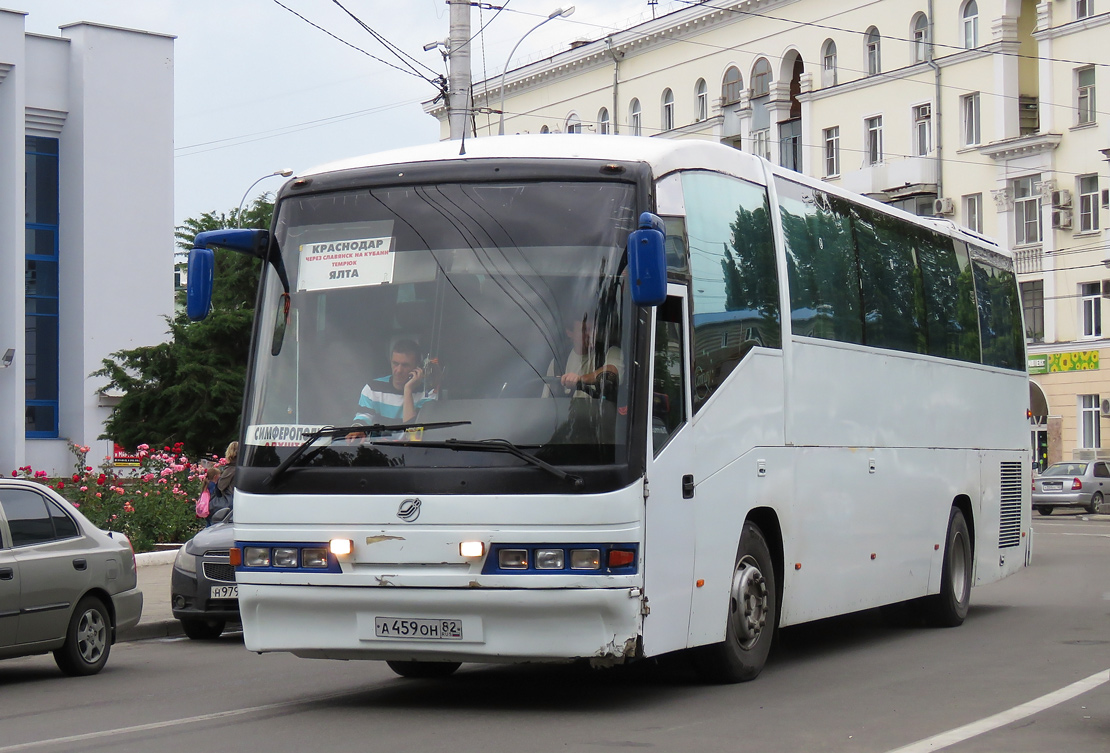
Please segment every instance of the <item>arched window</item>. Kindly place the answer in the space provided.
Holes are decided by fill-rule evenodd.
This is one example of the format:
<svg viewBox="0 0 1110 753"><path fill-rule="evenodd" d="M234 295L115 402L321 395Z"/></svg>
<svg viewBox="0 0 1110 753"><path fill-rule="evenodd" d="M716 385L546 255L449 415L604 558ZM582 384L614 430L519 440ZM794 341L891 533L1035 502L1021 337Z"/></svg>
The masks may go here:
<svg viewBox="0 0 1110 753"><path fill-rule="evenodd" d="M607 108L602 107L599 112L597 120L598 122L598 133L605 135L610 133L610 117Z"/></svg>
<svg viewBox="0 0 1110 753"><path fill-rule="evenodd" d="M962 17L962 31L963 47L970 49L978 46L978 10L976 0L968 0L963 10Z"/></svg>
<svg viewBox="0 0 1110 753"><path fill-rule="evenodd" d="M865 56L868 75L876 75L881 73L880 40L880 34L876 27L870 27L866 33L865 50Z"/></svg>
<svg viewBox="0 0 1110 753"><path fill-rule="evenodd" d="M923 62L928 58L929 31L929 22L927 16L923 13L917 13L914 17L912 28L912 61L915 63Z"/></svg>
<svg viewBox="0 0 1110 753"><path fill-rule="evenodd" d="M550 133L550 129L547 125L543 125L540 130L540 134L546 134Z"/></svg>
<svg viewBox="0 0 1110 753"><path fill-rule="evenodd" d="M631 102L629 108L629 123L631 135L638 136L642 135L642 121L640 101L635 97Z"/></svg>
<svg viewBox="0 0 1110 753"><path fill-rule="evenodd" d="M581 134L583 131L583 127L581 121L576 113L572 113L566 118L565 128L565 132L569 134Z"/></svg>
<svg viewBox="0 0 1110 753"><path fill-rule="evenodd" d="M666 88L663 92L661 100L661 122L663 131L667 131L672 130L675 126L674 96L671 88Z"/></svg>
<svg viewBox="0 0 1110 753"><path fill-rule="evenodd" d="M708 119L708 94L707 85L704 79L700 79L696 82L695 89L695 102L696 120L700 122Z"/></svg>
<svg viewBox="0 0 1110 753"><path fill-rule="evenodd" d="M838 83L837 78L837 50L835 42L829 38L824 44L822 50L822 82L824 86L834 86Z"/></svg>
<svg viewBox="0 0 1110 753"><path fill-rule="evenodd" d="M722 84L722 105L734 104L740 101L743 84L742 76L740 70L735 66L731 66L726 70Z"/></svg>
<svg viewBox="0 0 1110 753"><path fill-rule="evenodd" d="M769 62L764 58L759 58L753 67L751 76L752 96L754 98L769 94L769 90L772 76L772 71Z"/></svg>

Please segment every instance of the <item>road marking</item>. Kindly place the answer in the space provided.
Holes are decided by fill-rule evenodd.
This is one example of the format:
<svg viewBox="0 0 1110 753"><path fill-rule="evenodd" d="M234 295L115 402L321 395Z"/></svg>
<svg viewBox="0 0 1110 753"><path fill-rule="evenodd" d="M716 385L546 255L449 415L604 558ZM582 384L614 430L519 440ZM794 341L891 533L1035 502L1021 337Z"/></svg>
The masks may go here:
<svg viewBox="0 0 1110 753"><path fill-rule="evenodd" d="M224 719L277 710L309 705L320 702L355 695L350 691L303 699L274 703L183 718L81 734L23 743L0 747L0 753L10 753L44 747L85 742L105 738L169 728L213 720Z"/></svg>
<svg viewBox="0 0 1110 753"><path fill-rule="evenodd" d="M1078 696L1110 681L1110 668L1036 699L1003 712L888 752L889 753L922 753L940 750L979 735L1021 720Z"/></svg>

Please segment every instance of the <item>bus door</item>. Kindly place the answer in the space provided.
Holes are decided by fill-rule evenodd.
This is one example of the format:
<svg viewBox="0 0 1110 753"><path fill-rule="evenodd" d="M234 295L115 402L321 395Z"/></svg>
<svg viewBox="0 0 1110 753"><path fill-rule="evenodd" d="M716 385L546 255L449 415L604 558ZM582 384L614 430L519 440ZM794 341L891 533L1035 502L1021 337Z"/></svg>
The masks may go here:
<svg viewBox="0 0 1110 753"><path fill-rule="evenodd" d="M693 449L688 423L690 400L689 375L688 301L686 287L669 284L667 301L655 309L650 439L651 459L647 466L648 496L645 502L644 587L648 610L643 627L644 648L647 655L655 655L687 647L695 545L695 519L693 501Z"/></svg>

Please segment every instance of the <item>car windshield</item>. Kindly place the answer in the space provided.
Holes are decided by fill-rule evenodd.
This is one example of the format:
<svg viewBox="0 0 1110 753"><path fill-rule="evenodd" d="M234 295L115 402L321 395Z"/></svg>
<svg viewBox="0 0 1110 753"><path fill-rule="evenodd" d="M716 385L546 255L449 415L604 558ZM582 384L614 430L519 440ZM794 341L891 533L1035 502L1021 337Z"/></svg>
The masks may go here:
<svg viewBox="0 0 1110 753"><path fill-rule="evenodd" d="M1040 475L1045 476L1077 476L1084 475L1087 469L1087 463L1060 463L1051 465Z"/></svg>
<svg viewBox="0 0 1110 753"><path fill-rule="evenodd" d="M627 449L631 343L631 311L624 270L624 247L636 215L634 185L616 182L458 184L373 188L285 198L280 204L275 236L291 286L287 312L277 274L267 272L242 461L247 466L276 467L321 427L351 427L317 438L292 461L299 466L457 466L520 464L510 452L476 443L492 439L521 448L550 463L595 464L621 462ZM444 446L446 439L470 443Z"/></svg>

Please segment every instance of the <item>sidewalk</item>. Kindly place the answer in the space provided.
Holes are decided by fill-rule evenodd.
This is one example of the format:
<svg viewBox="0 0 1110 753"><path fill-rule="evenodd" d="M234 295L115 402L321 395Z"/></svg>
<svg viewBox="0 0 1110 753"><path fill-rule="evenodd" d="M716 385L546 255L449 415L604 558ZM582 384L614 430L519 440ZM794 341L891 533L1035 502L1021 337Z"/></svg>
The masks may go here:
<svg viewBox="0 0 1110 753"><path fill-rule="evenodd" d="M117 642L132 641L159 637L176 636L184 634L180 622L173 617L170 602L171 575L177 551L163 551L136 554L138 587L143 591L143 607L141 619L134 627L118 632Z"/></svg>

